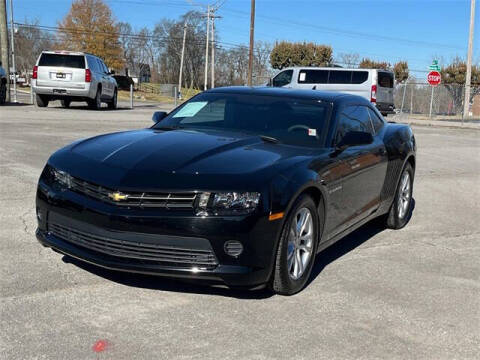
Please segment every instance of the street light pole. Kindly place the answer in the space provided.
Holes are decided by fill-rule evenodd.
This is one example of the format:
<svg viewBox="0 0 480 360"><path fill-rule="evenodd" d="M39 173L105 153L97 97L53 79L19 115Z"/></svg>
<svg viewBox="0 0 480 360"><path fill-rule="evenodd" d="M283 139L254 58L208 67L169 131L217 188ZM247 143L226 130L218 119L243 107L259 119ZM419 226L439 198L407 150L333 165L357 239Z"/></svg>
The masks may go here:
<svg viewBox="0 0 480 360"><path fill-rule="evenodd" d="M212 41L211 47L212 45L211 54L211 88L214 88L215 86L215 69L214 65L215 59L215 31L214 25L215 19L215 14L213 14L212 19L212 27L211 25L212 36L211 43Z"/></svg>
<svg viewBox="0 0 480 360"><path fill-rule="evenodd" d="M13 0L10 0L10 10L11 30L11 55L12 59L13 75L13 84L14 98L13 102L16 103L17 101L16 77L16 75L15 56L14 35L14 27L13 6Z"/></svg>
<svg viewBox="0 0 480 360"><path fill-rule="evenodd" d="M472 64L473 42L474 23L475 11L475 0L471 0L470 20L469 33L468 51L467 60L467 65L465 85L465 91L464 104L463 115L462 119L469 116L470 93L471 91L471 70Z"/></svg>

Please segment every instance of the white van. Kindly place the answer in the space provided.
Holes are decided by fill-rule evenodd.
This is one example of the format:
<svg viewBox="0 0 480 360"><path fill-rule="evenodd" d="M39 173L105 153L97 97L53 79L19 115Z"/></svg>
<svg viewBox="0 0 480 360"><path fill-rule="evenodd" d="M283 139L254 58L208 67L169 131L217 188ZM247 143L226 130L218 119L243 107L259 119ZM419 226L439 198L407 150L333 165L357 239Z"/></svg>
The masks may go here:
<svg viewBox="0 0 480 360"><path fill-rule="evenodd" d="M377 69L357 69L322 67L292 67L284 69L280 72L270 81L270 85L274 87L282 87L300 89L309 89L342 92L361 96L374 103L379 110L384 115L394 113L394 75L392 71Z"/></svg>

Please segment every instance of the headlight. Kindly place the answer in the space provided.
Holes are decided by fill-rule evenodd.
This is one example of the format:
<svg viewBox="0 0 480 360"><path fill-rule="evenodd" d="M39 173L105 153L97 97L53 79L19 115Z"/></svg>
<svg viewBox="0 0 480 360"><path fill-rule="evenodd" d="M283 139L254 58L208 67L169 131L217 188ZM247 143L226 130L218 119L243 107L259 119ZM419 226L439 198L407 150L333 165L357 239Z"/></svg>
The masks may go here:
<svg viewBox="0 0 480 360"><path fill-rule="evenodd" d="M217 215L235 215L246 214L254 211L258 205L260 200L260 193L252 192L220 192L216 193L202 193L197 204L197 215L206 215L210 214Z"/></svg>
<svg viewBox="0 0 480 360"><path fill-rule="evenodd" d="M56 168L51 167L50 170L52 176L52 180L57 183L61 186L63 187L70 188L72 184L72 180L71 176L67 173L63 171L55 169Z"/></svg>

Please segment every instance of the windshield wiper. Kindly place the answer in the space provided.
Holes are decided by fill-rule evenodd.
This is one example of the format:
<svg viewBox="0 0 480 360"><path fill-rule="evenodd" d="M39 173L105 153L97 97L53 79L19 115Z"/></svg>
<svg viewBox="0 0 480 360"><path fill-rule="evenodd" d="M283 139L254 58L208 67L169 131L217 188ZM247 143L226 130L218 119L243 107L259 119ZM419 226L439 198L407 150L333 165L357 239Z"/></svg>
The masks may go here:
<svg viewBox="0 0 480 360"><path fill-rule="evenodd" d="M263 135L259 135L259 136L263 141L271 143L279 143L281 142L277 139L273 137Z"/></svg>

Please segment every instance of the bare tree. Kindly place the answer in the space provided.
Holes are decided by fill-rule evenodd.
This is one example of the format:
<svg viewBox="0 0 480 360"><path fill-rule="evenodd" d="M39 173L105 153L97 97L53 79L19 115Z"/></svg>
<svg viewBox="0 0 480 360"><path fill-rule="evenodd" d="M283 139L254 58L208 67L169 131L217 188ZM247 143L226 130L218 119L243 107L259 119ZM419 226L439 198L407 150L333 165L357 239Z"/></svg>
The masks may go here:
<svg viewBox="0 0 480 360"><path fill-rule="evenodd" d="M357 53L341 53L337 56L339 57L339 62L346 67L353 68L357 68L360 62L360 55Z"/></svg>

